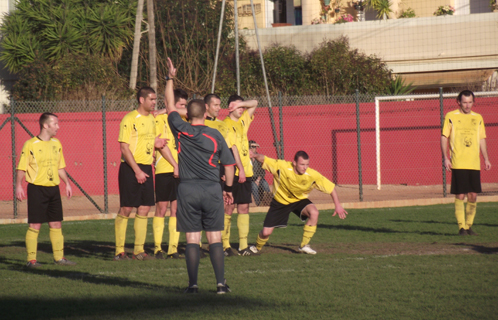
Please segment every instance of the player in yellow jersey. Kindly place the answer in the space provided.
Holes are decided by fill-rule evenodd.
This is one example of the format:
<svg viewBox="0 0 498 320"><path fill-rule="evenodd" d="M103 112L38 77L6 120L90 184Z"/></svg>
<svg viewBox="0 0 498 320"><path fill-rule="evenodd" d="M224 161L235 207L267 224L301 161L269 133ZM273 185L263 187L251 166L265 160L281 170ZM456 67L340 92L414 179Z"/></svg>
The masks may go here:
<svg viewBox="0 0 498 320"><path fill-rule="evenodd" d="M228 100L229 108L229 115L224 120L228 126L229 134L234 134L235 140L230 147L233 153L237 166L233 188L234 204L226 206L225 211L225 229L222 234L224 250L226 256L230 256L235 255L231 249L230 240L231 217L236 203L238 216L237 225L239 232L239 243L238 254L245 256L253 255L248 248L247 238L249 231L249 204L252 202L251 193L252 184L251 180L253 174L252 167L249 156L249 144L247 135L250 125L254 118L254 113L259 103L255 100L244 101L242 97L233 94Z"/></svg>
<svg viewBox="0 0 498 320"><path fill-rule="evenodd" d="M115 223L116 254L113 260L118 261L130 259L125 252L124 248L128 218L133 208L137 208L134 224L135 236L135 243L132 258L138 260L154 259L145 252L144 247L147 230L147 217L150 207L154 205L154 191L152 171L152 165L155 148L160 149L165 147L166 140L159 137L156 133L155 119L152 113L155 107L157 98L154 90L149 87L142 87L137 93L137 99L139 103L138 109L128 113L121 121L118 141L119 141L122 156L118 179L120 195L120 208Z"/></svg>
<svg viewBox="0 0 498 320"><path fill-rule="evenodd" d="M275 228L286 227L290 212L295 213L305 223L302 241L299 248L299 252L310 254L317 254L308 244L316 231L319 214L319 212L315 205L308 199L309 193L314 189L330 194L335 206L335 210L333 216L338 215L340 219L345 219L348 213L342 206L339 200L334 184L318 172L309 167L309 157L307 153L303 151L299 151L295 154L293 162L272 159L261 154L251 153L251 157L263 164L263 169L268 170L274 177L274 195L264 222L264 226L257 238L256 245L249 248L254 253L258 253L266 243Z"/></svg>
<svg viewBox="0 0 498 320"><path fill-rule="evenodd" d="M58 117L51 113L43 113L39 119L40 131L39 135L26 141L23 147L17 169L16 186L16 198L20 201L27 197L22 185L23 178L28 182L27 190L28 200L28 222L29 226L26 236L27 262L26 267L33 268L41 266L37 261L37 241L42 222L48 222L50 230L50 238L52 245L54 260L56 264L70 266L77 264L66 259L63 252L64 240L61 229L61 223L63 215L59 185L61 178L65 184L65 193L69 199L72 195L72 190L65 169L65 162L61 144L58 139L54 138L59 128Z"/></svg>
<svg viewBox="0 0 498 320"><path fill-rule="evenodd" d="M178 168L178 155L174 138L168 123L168 116L163 108L156 117L156 130L157 134L161 134L161 138L168 139L167 147L160 149L156 151L155 170L156 209L153 221L153 230L155 247L154 250L154 256L159 259L171 258L175 259L179 259L178 246L180 234L176 228L177 223L176 219L177 203L177 189L180 182ZM168 206L168 202L170 205L170 215L168 224L169 234L168 251L165 256L161 246L164 230L164 220ZM185 110L188 98L188 94L183 90L179 89L174 89L175 108Z"/></svg>
<svg viewBox="0 0 498 320"><path fill-rule="evenodd" d="M476 214L476 209L477 193L482 193L480 178L480 150L485 161L485 170L491 170L491 164L488 157L486 145L486 136L484 122L481 115L472 111L475 99L473 91L465 90L458 95L457 100L459 108L446 114L441 137L441 148L444 159L444 165L447 170L452 172L451 193L455 195L455 215L457 220L459 231L459 235L477 235L477 233L471 228ZM467 202L466 209L464 202L467 195ZM450 159L448 149L448 142L450 147Z"/></svg>

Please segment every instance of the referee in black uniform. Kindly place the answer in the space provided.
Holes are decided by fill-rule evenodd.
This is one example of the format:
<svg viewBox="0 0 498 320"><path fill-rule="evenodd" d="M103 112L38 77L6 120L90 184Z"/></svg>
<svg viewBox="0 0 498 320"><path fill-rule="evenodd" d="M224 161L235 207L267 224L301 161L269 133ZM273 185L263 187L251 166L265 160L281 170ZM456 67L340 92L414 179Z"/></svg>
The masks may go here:
<svg viewBox="0 0 498 320"><path fill-rule="evenodd" d="M180 182L177 193L178 202L177 215L177 230L186 233L187 244L185 255L189 280L189 286L185 289L185 293L198 293L197 279L200 256L200 239L201 231L205 230L209 245L209 252L217 283L217 294L231 292L224 277L224 254L221 239L221 232L224 228L224 203L229 204L233 202L232 189L235 161L220 131L204 126L205 105L203 100L191 100L187 107L187 114L191 123L184 122L174 106L173 79L177 71L168 57L169 75L166 79L165 97L169 123L177 146ZM226 180L223 192L219 182L219 162L224 165Z"/></svg>

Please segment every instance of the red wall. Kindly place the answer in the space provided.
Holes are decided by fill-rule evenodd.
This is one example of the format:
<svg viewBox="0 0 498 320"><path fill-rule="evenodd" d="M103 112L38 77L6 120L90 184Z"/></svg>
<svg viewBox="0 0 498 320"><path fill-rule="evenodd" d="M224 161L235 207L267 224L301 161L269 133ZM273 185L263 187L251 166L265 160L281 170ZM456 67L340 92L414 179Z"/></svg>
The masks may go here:
<svg viewBox="0 0 498 320"><path fill-rule="evenodd" d="M440 125L439 100L421 101L381 102L380 125L382 184L430 185L442 183L440 143ZM305 150L310 156L310 165L335 182L342 184L358 184L358 171L356 117L356 108L354 104L284 107L283 125L285 158L290 161L297 150ZM61 129L56 137L62 142L68 173L91 195L103 195L103 169L102 114L93 113L58 113ZM361 103L360 110L362 172L364 184L376 184L375 143L375 122L374 103ZM483 115L486 125L488 151L494 170L481 172L482 182L498 182L498 163L496 155L498 151L498 98L479 98L473 110ZM118 194L117 178L120 159L119 145L117 141L120 121L126 112L107 112L106 117L108 188L110 194ZM259 152L276 158L268 108L261 107L257 109L249 134L249 139L256 140L261 146ZM0 132L1 149L0 166L6 169L0 183L0 200L12 200L11 126L8 122ZM39 133L38 120L39 114L17 114L18 119L34 134ZM16 123L16 156L20 153L23 144L30 136ZM444 113L457 108L454 99L444 100ZM274 106L273 110L278 137L279 133L278 108ZM10 115L0 115L1 125ZM221 110L220 118L226 117L226 110ZM77 188L73 188L76 195L81 194Z"/></svg>

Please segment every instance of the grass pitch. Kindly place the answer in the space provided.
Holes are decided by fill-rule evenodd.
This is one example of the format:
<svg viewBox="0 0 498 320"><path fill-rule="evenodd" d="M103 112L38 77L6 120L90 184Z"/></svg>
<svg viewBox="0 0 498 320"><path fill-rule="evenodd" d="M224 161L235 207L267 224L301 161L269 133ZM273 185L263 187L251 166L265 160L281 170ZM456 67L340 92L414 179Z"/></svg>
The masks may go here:
<svg viewBox="0 0 498 320"><path fill-rule="evenodd" d="M24 241L27 225L0 225L0 314L2 319L176 319L188 317L195 319L495 319L498 311L498 224L498 203L479 203L474 228L479 237L459 237L452 205L377 209L350 210L346 221L331 216L332 211L322 211L317 231L310 245L319 253L315 256L296 253L302 234L302 223L291 215L287 229L276 229L260 257L235 257L226 259L226 277L233 292L223 296L215 295L215 281L209 258L201 260L199 275L200 294L194 295L181 294L188 281L184 260L170 260L114 262L114 220L63 222L67 258L78 263L74 268L53 265L47 225L43 225L39 238L38 261L44 265L34 271L23 268L26 258ZM249 240L252 244L262 225L264 214L252 214ZM129 221L127 247L131 252L133 240L133 222ZM237 248L236 215L232 224L233 248ZM152 219L149 220L147 249L152 249ZM165 227L165 243L168 235Z"/></svg>

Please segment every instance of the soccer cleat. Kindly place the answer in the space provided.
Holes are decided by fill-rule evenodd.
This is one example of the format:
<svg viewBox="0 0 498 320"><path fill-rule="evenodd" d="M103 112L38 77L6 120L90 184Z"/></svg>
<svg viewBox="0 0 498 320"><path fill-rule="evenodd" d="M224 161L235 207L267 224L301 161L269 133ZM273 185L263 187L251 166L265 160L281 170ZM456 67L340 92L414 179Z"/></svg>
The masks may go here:
<svg viewBox="0 0 498 320"><path fill-rule="evenodd" d="M29 261L28 261L26 265L25 266L25 267L30 268L37 268L43 266L35 260L31 260Z"/></svg>
<svg viewBox="0 0 498 320"><path fill-rule="evenodd" d="M299 248L299 252L313 255L316 254L316 251L312 249L309 245L305 245L305 246Z"/></svg>
<svg viewBox="0 0 498 320"><path fill-rule="evenodd" d="M200 259L206 258L207 256L203 249L200 249Z"/></svg>
<svg viewBox="0 0 498 320"><path fill-rule="evenodd" d="M250 246L249 249L252 253L256 254L260 254L260 250L258 250L256 246Z"/></svg>
<svg viewBox="0 0 498 320"><path fill-rule="evenodd" d="M151 256L144 252L141 252L141 253L134 255L136 254L133 254L132 259L134 260L138 260L142 261L147 260L154 260L155 258Z"/></svg>
<svg viewBox="0 0 498 320"><path fill-rule="evenodd" d="M131 260L129 256L124 252L121 253L117 255L113 258L114 261L118 261Z"/></svg>
<svg viewBox="0 0 498 320"><path fill-rule="evenodd" d="M187 287L184 291L185 294L194 294L198 293L198 287L197 285L194 285Z"/></svg>
<svg viewBox="0 0 498 320"><path fill-rule="evenodd" d="M217 294L224 294L230 292L231 292L231 290L227 284L226 279L225 280L223 284L219 283L217 286Z"/></svg>
<svg viewBox="0 0 498 320"><path fill-rule="evenodd" d="M166 259L166 255L165 255L164 251L161 250L159 251L158 252L154 254L155 259Z"/></svg>
<svg viewBox="0 0 498 320"><path fill-rule="evenodd" d="M180 255L176 252L176 253L171 254L167 256L167 259L181 259Z"/></svg>
<svg viewBox="0 0 498 320"><path fill-rule="evenodd" d="M249 248L242 249L244 250L239 250L238 253L239 255L244 256L254 256L259 254L255 253L248 247Z"/></svg>
<svg viewBox="0 0 498 320"><path fill-rule="evenodd" d="M63 258L57 261L54 261L54 263L58 265L69 266L75 266L77 263L67 260L64 256Z"/></svg>
<svg viewBox="0 0 498 320"><path fill-rule="evenodd" d="M224 253L225 257L229 257L235 256L239 255L235 253L232 249L233 248L228 248L224 250Z"/></svg>
<svg viewBox="0 0 498 320"><path fill-rule="evenodd" d="M469 235L468 231L463 228L462 227L459 231L459 235L461 236L465 236Z"/></svg>
<svg viewBox="0 0 498 320"><path fill-rule="evenodd" d="M466 230L468 235L474 236L478 236L479 235L470 228L467 230Z"/></svg>

